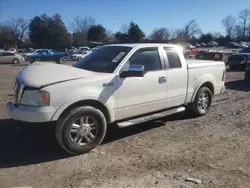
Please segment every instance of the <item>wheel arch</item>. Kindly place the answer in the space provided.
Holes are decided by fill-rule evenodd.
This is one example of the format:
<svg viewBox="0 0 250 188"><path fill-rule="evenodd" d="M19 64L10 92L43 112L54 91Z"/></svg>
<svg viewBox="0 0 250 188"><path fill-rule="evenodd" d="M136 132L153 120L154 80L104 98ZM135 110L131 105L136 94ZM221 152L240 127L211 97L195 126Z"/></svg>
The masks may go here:
<svg viewBox="0 0 250 188"><path fill-rule="evenodd" d="M80 100L75 100L62 105L55 113L52 118L52 121L56 121L57 120L61 117L66 113L71 110L77 107L84 106L91 106L100 110L104 115L108 123L109 122L113 122L115 119L113 111L112 111L110 106L107 103L106 105L102 102L98 100L94 99L84 99Z"/></svg>
<svg viewBox="0 0 250 188"><path fill-rule="evenodd" d="M192 100L190 101L194 101L196 95L199 89L203 87L206 87L210 89L212 93L212 96L214 96L215 89L214 85L212 81L206 81L202 83L201 83L197 88L194 93L192 97Z"/></svg>

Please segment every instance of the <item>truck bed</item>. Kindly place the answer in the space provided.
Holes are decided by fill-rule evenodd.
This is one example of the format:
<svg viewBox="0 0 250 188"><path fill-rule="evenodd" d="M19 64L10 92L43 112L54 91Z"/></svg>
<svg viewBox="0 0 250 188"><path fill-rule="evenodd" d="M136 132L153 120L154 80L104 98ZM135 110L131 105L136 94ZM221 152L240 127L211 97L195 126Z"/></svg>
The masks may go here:
<svg viewBox="0 0 250 188"><path fill-rule="evenodd" d="M186 60L187 65L189 69L196 68L204 67L217 66L225 66L225 63L221 61L217 61L203 60Z"/></svg>

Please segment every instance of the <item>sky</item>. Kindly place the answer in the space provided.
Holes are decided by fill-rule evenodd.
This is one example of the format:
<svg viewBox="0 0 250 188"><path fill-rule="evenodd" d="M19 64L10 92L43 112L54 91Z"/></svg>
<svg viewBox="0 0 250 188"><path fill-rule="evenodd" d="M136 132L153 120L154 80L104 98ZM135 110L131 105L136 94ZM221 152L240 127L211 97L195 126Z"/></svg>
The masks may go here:
<svg viewBox="0 0 250 188"><path fill-rule="evenodd" d="M247 8L250 8L250 0L170 0L92 0L43 0L39 1L35 0L0 0L0 23L12 18L22 17L26 19L30 19L36 15L40 15L44 13L50 16L56 13L60 13L67 27L69 27L76 16L85 17L91 16L96 19L96 23L101 24L114 32L119 31L122 25L127 24L127 26L131 20L137 23L148 36L154 28L166 27L172 29L182 28L189 20L195 19L199 24L202 32L224 32L221 22L222 18L223 18L230 14L237 16L240 10Z"/></svg>

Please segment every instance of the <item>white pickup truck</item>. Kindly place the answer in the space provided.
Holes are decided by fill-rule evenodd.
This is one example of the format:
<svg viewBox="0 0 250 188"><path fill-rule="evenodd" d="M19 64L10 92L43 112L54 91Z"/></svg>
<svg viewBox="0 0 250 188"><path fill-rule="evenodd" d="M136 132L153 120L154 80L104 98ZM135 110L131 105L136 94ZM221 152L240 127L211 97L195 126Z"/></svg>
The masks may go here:
<svg viewBox="0 0 250 188"><path fill-rule="evenodd" d="M224 84L225 78L225 66L224 62L191 60L185 60L181 48L175 45L167 44L115 44L103 46L93 52L77 63L72 67L65 65L38 62L30 65L22 69L19 73L16 79L15 96L15 101L7 103L8 113L9 117L18 120L29 122L45 122L56 121L56 137L60 145L68 152L74 154L84 153L90 151L101 143L106 133L107 126L112 123L116 123L119 127L123 127L147 121L175 113L181 112L187 109L195 115L200 116L205 115L208 111L211 105L213 96L220 94L225 90Z"/></svg>

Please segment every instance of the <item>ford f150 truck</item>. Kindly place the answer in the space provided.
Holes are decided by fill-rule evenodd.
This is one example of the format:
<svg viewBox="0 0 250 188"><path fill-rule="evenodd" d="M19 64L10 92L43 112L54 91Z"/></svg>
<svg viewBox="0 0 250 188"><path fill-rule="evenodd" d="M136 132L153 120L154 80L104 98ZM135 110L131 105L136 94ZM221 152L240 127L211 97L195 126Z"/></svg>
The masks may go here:
<svg viewBox="0 0 250 188"><path fill-rule="evenodd" d="M225 63L216 61L185 60L181 48L175 45L167 44L115 44L111 45L105 45L94 51L72 67L64 65L37 62L22 69L18 74L16 79L15 96L14 101L7 104L9 118L10 117L17 120L29 122L47 122L56 121L56 126L55 135L61 147L65 149L68 153L77 154L84 153L90 151L101 143L106 133L107 126L112 123L116 123L120 127L124 127L155 119L160 117L187 110L198 116L202 116L207 113L211 105L213 96L220 94L224 91L225 71Z"/></svg>

